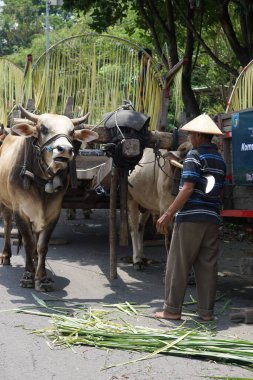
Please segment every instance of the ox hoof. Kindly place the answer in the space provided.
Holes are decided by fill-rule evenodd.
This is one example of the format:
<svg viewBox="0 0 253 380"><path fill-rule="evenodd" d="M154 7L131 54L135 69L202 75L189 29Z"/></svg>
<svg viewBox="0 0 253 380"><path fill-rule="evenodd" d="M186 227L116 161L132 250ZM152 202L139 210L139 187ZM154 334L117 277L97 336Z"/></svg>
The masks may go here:
<svg viewBox="0 0 253 380"><path fill-rule="evenodd" d="M40 280L35 280L35 290L41 292L49 292L54 290L53 283L54 281L50 278L44 278Z"/></svg>
<svg viewBox="0 0 253 380"><path fill-rule="evenodd" d="M151 263L151 261L144 257L144 258L139 259L139 261L135 262L134 264L133 262L134 269L138 270L142 270L146 267Z"/></svg>
<svg viewBox="0 0 253 380"><path fill-rule="evenodd" d="M28 271L25 271L22 278L20 282L20 286L24 288L34 288L34 274Z"/></svg>
<svg viewBox="0 0 253 380"><path fill-rule="evenodd" d="M0 265L10 265L10 257L7 257L3 255L1 256L0 257Z"/></svg>
<svg viewBox="0 0 253 380"><path fill-rule="evenodd" d="M145 266L145 263L142 261L141 261L134 263L133 266L135 270L143 270Z"/></svg>

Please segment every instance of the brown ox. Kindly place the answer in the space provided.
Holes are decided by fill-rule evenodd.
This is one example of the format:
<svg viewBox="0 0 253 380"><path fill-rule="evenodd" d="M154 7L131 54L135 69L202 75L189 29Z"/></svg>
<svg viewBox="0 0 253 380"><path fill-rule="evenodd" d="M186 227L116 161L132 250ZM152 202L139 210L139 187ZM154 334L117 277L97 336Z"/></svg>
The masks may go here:
<svg viewBox="0 0 253 380"><path fill-rule="evenodd" d="M26 111L21 107L23 114L29 119L13 126L12 131L15 135L9 134L4 140L0 150L0 179L1 187L0 196L5 224L5 242L2 260L2 264L10 264L11 251L10 246L11 212L14 213L17 227L21 235L26 254L25 271L20 283L21 287L34 287L38 291L49 291L53 289L51 282L46 273L45 262L49 240L60 214L62 200L68 185L68 163L74 158L73 145L74 140L89 142L98 138L97 133L86 129L75 130L75 126L81 123L86 119L87 115L81 118L72 120L65 116L53 114L34 115Z"/></svg>
<svg viewBox="0 0 253 380"><path fill-rule="evenodd" d="M170 159L183 160L187 153L191 149L191 145L188 141L180 145L176 152L169 152L165 150L160 150L161 156L159 160L159 166L152 148L145 148L142 159L129 176L128 199L128 210L129 226L133 250L133 263L135 268L141 269L144 264L143 241L144 228L150 214L157 215L162 215L173 201L175 197L172 193L173 179L173 174L175 167L170 165ZM166 236L165 243L168 251L169 236Z"/></svg>

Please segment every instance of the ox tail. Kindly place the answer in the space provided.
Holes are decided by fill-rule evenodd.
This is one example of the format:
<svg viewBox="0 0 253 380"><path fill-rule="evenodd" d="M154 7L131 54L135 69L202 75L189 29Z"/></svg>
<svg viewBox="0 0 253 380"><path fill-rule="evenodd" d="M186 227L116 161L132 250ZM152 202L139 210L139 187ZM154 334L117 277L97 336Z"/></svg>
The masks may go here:
<svg viewBox="0 0 253 380"><path fill-rule="evenodd" d="M22 236L19 230L18 231L18 239L17 250L17 254L19 254L20 249L22 249L23 244L22 240Z"/></svg>

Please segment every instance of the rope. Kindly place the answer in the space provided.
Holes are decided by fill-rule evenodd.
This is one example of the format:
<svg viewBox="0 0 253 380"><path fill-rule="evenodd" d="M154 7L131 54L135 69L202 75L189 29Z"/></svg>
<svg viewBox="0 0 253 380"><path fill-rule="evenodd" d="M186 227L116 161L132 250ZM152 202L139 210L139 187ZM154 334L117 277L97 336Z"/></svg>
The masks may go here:
<svg viewBox="0 0 253 380"><path fill-rule="evenodd" d="M123 139L124 141L125 137L122 132L118 125L117 120L117 116L118 110L116 110L114 115L115 117L115 124Z"/></svg>
<svg viewBox="0 0 253 380"><path fill-rule="evenodd" d="M106 164L107 163L103 163L98 165L97 165L93 167L85 169L81 169L81 170L82 171L84 172L92 170L98 168L100 168ZM78 170L77 168L77 171L80 170L79 168Z"/></svg>
<svg viewBox="0 0 253 380"><path fill-rule="evenodd" d="M155 153L156 157L156 161L158 165L158 166L165 175L169 178L173 179L174 177L165 172L166 171L162 168L165 166L166 161L166 157L162 155L161 154L159 150L159 152L160 154ZM163 166L161 166L160 162L161 158L162 158L164 162Z"/></svg>

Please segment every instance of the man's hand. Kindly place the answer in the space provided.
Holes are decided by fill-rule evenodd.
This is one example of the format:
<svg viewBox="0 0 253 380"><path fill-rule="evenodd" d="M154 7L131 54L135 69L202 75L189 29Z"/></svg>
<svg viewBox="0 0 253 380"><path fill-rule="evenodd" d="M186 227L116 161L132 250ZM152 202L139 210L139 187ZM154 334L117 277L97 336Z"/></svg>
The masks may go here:
<svg viewBox="0 0 253 380"><path fill-rule="evenodd" d="M172 222L173 214L169 211L167 210L157 221L156 226L157 232L163 234L167 234L168 232L168 228L171 222Z"/></svg>
<svg viewBox="0 0 253 380"><path fill-rule="evenodd" d="M185 203L189 198L193 192L195 184L190 182L185 182L182 188L179 192L173 203L172 203L168 209L158 220L156 224L157 232L161 233L162 234L167 234L169 225L172 221L173 217L178 210L182 208Z"/></svg>

